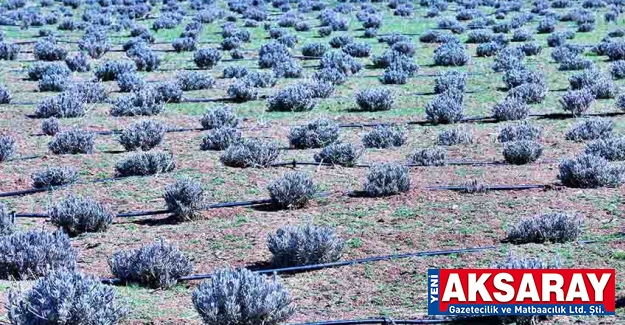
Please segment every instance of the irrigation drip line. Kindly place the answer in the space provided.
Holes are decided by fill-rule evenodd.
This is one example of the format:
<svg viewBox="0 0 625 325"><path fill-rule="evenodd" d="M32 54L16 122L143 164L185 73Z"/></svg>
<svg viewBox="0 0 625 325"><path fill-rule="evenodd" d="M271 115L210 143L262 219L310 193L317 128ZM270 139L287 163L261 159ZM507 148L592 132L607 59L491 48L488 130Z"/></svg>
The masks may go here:
<svg viewBox="0 0 625 325"><path fill-rule="evenodd" d="M36 159L41 157L38 155L31 155L29 156L25 156L12 158L7 160L8 161L12 161L27 160Z"/></svg>
<svg viewBox="0 0 625 325"><path fill-rule="evenodd" d="M269 204L274 201L270 199L259 199L261 200L239 201L235 202L231 202L217 203L205 206L205 207L199 210L205 211L211 209L224 208L235 207L254 206L258 205ZM174 212L173 210L167 209L160 210L156 210L136 211L129 212L119 213L114 216L117 218L129 218L142 216L146 216L166 214ZM46 214L34 213L19 213L13 212L16 218L47 218L50 216ZM330 193L321 193L317 197L327 195Z"/></svg>
<svg viewBox="0 0 625 325"><path fill-rule="evenodd" d="M496 249L501 246L496 245L488 246L467 248L431 251L427 251L406 253L385 255L335 262L280 268L256 270L253 272L260 274L275 274L288 273L293 274L329 268L333 268L381 261L397 259L402 259L416 257L437 256L464 253L473 253ZM207 279L211 279L211 274L198 274L180 277L177 281L187 281ZM116 284L121 282L116 278L101 279L104 284Z"/></svg>
<svg viewBox="0 0 625 325"><path fill-rule="evenodd" d="M539 119L565 119L583 117L612 117L625 115L625 112L604 112L602 113L591 113L578 116L568 113L553 113L533 114L529 114L529 117L533 117ZM399 124L416 125L434 125L431 121L425 120L418 120L416 121L410 121L401 123L391 122L364 123L360 124L353 123L347 124L340 124L339 127L344 128L358 128L373 127L395 125ZM476 122L493 123L500 122L493 116L475 116L473 117L467 117L457 122L460 123L472 123Z"/></svg>
<svg viewBox="0 0 625 325"><path fill-rule="evenodd" d="M395 125L399 124L416 125L435 125L431 121L427 120L418 120L414 121L409 121L401 123L389 122L382 122L366 123L358 124L354 123L346 124L340 124L339 127L344 128L356 128L373 127ZM477 116L473 117L467 117L457 122L460 123L468 123L475 122L492 121L496 121L495 117L489 116Z"/></svg>
<svg viewBox="0 0 625 325"><path fill-rule="evenodd" d="M536 117L539 119L563 119L583 117L611 117L625 115L625 112L604 112L602 113L592 113L580 115L577 116L573 114L569 113L557 113L535 114L529 114L530 117Z"/></svg>
<svg viewBox="0 0 625 325"><path fill-rule="evenodd" d="M0 197L8 197L19 196L38 193L43 192L52 191L56 189L68 187L72 185L79 185L94 184L125 179L134 176L126 176L124 177L117 177L97 179L90 181L74 182L66 184L47 187L39 188L33 188L22 190L7 192L0 193Z"/></svg>
<svg viewBox="0 0 625 325"><path fill-rule="evenodd" d="M296 168L298 165L303 166L326 166L331 167L338 166L350 168L368 168L374 165L370 163L356 164L349 166L343 166L335 164L324 162L303 162L294 160L290 162L280 162L271 164L270 167L289 167ZM500 161L448 161L444 163L447 166L469 166L492 165L509 165L508 163ZM402 166L409 167L438 167L436 166L423 166L423 165L407 163Z"/></svg>
<svg viewBox="0 0 625 325"><path fill-rule="evenodd" d="M509 190L520 190L537 189L548 188L548 185L491 185L487 185L479 188L485 191L495 191L500 190L504 191ZM474 188L471 186L455 186L442 186L426 187L427 190L441 190L462 191L468 191Z"/></svg>

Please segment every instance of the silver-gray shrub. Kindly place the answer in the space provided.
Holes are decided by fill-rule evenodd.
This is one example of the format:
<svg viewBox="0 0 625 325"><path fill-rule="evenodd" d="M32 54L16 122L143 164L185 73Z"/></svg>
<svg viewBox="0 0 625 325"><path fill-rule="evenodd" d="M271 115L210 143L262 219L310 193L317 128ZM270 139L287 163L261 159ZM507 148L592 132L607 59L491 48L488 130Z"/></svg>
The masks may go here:
<svg viewBox="0 0 625 325"><path fill-rule="evenodd" d="M273 72L259 71L252 71L247 75L243 78L243 82L253 87L262 88L270 88L276 85L277 79Z"/></svg>
<svg viewBox="0 0 625 325"><path fill-rule="evenodd" d="M616 98L615 103L616 108L617 108L622 111L625 111L625 94L621 94Z"/></svg>
<svg viewBox="0 0 625 325"><path fill-rule="evenodd" d="M166 81L162 82L155 83L155 89L159 100L163 102L170 103L179 103L182 99L183 91L179 83L175 81Z"/></svg>
<svg viewBox="0 0 625 325"><path fill-rule="evenodd" d="M350 143L334 142L324 147L319 153L315 154L314 159L316 162L325 163L347 167L354 166L359 158L364 154L364 148Z"/></svg>
<svg viewBox="0 0 625 325"><path fill-rule="evenodd" d="M51 324L115 325L125 319L129 311L124 301L119 298L114 287L103 284L98 278L67 270L60 270L49 273L46 277L37 280L31 289L25 292L11 291L9 295L8 314L11 324L18 325Z"/></svg>
<svg viewBox="0 0 625 325"><path fill-rule="evenodd" d="M209 129L204 137L200 146L200 150L224 150L230 146L241 141L241 133L238 129L227 126L224 127Z"/></svg>
<svg viewBox="0 0 625 325"><path fill-rule="evenodd" d="M82 82L73 82L68 84L65 92L67 92L74 96L81 98L85 103L100 103L105 102L108 96L107 90L102 82L94 81L93 82L87 81Z"/></svg>
<svg viewBox="0 0 625 325"><path fill-rule="evenodd" d="M598 156L610 161L625 161L625 138L621 137L619 138L611 138L594 140L587 144L584 153L586 154Z"/></svg>
<svg viewBox="0 0 625 325"><path fill-rule="evenodd" d="M618 92L618 88L614 82L610 78L606 76L597 68L590 68L569 77L570 88L573 90L588 89L596 99L605 99L614 98Z"/></svg>
<svg viewBox="0 0 625 325"><path fill-rule="evenodd" d="M512 97L516 97L522 99L528 104L535 104L540 103L544 101L549 90L548 86L544 83L524 83L509 90L506 97L508 98Z"/></svg>
<svg viewBox="0 0 625 325"><path fill-rule="evenodd" d="M595 99L608 99L615 98L620 91L618 86L611 79L606 76L602 76L593 86L589 87Z"/></svg>
<svg viewBox="0 0 625 325"><path fill-rule="evenodd" d="M134 62L127 60L121 60L117 61L107 61L100 65L95 68L94 74L97 79L101 81L112 81L117 80L118 76L125 73L129 73L136 72L137 68Z"/></svg>
<svg viewBox="0 0 625 325"><path fill-rule="evenodd" d="M203 190L200 183L194 180L186 178L176 180L174 184L166 185L164 198L167 208L175 219L179 221L184 221L197 219L201 216L200 212L204 205Z"/></svg>
<svg viewBox="0 0 625 325"><path fill-rule="evenodd" d="M291 209L304 207L315 196L317 189L312 179L306 173L300 172L289 172L282 177L272 182L268 187L269 194L273 204L277 207L285 209Z"/></svg>
<svg viewBox="0 0 625 325"><path fill-rule="evenodd" d="M516 244L537 243L543 243L547 242L556 243L564 243L577 240L582 231L582 219L575 215L559 212L554 212L521 219L518 224L510 228L504 241Z"/></svg>
<svg viewBox="0 0 625 325"><path fill-rule="evenodd" d="M560 63L560 65L558 68L559 71L570 71L587 69L591 68L594 64L591 60L584 58L578 55L565 59Z"/></svg>
<svg viewBox="0 0 625 325"><path fill-rule="evenodd" d="M327 119L318 119L304 125L295 127L290 130L288 137L290 146L294 148L301 149L320 148L338 140L340 135L340 130L339 125Z"/></svg>
<svg viewBox="0 0 625 325"><path fill-rule="evenodd" d="M535 56L539 55L542 51L544 47L537 42L527 42L517 46L526 56Z"/></svg>
<svg viewBox="0 0 625 325"><path fill-rule="evenodd" d="M136 73L132 72L133 73L124 73L118 76L117 80L117 84L119 88L120 92L127 92L138 91L145 86L145 82L141 76Z"/></svg>
<svg viewBox="0 0 625 325"><path fill-rule="evenodd" d="M15 141L12 137L8 135L0 134L0 162L6 161L7 160L14 155L14 154L16 150L15 145Z"/></svg>
<svg viewBox="0 0 625 325"><path fill-rule="evenodd" d="M324 68L326 69L321 69L315 72L312 77L314 79L326 82L329 82L335 85L340 85L346 82L347 78L347 75L337 69L333 68Z"/></svg>
<svg viewBox="0 0 625 325"><path fill-rule="evenodd" d="M339 71L348 76L356 73L360 71L363 67L363 65L351 56L341 51L330 51L325 53L320 61L320 69L335 69Z"/></svg>
<svg viewBox="0 0 625 325"><path fill-rule="evenodd" d="M330 46L334 48L340 48L354 42L354 38L350 36L346 35L341 35L333 37L332 37L329 42Z"/></svg>
<svg viewBox="0 0 625 325"><path fill-rule="evenodd" d="M115 166L116 176L120 177L131 176L144 176L170 172L176 168L176 162L172 154L168 152L156 151L152 151L148 152L140 152L134 153L129 156L118 161Z"/></svg>
<svg viewBox="0 0 625 325"><path fill-rule="evenodd" d="M493 117L499 121L519 120L524 119L528 117L530 112L530 108L528 104L522 99L518 97L507 97L502 101L498 103L493 107L492 112Z"/></svg>
<svg viewBox="0 0 625 325"><path fill-rule="evenodd" d="M571 89L576 90L587 88L591 87L601 80L603 76L600 69L593 67L571 75L568 79Z"/></svg>
<svg viewBox="0 0 625 325"><path fill-rule="evenodd" d="M84 101L82 97L78 96L71 92L67 91L56 95L53 97L42 100L37 107L34 114L37 118L47 118L51 117L64 118L72 118L84 116L85 112Z"/></svg>
<svg viewBox="0 0 625 325"><path fill-rule="evenodd" d="M122 131L118 139L121 145L128 151L140 150L147 151L152 149L160 144L164 139L166 131L166 126L159 122L150 120L144 120L133 123Z"/></svg>
<svg viewBox="0 0 625 325"><path fill-rule="evenodd" d="M203 69L212 69L222 58L222 53L217 49L198 49L194 54L193 59L198 68Z"/></svg>
<svg viewBox="0 0 625 325"><path fill-rule="evenodd" d="M6 236L9 235L13 233L15 229L15 219L13 215L8 210L5 204L1 203L0 204L0 237Z"/></svg>
<svg viewBox="0 0 625 325"><path fill-rule="evenodd" d="M35 172L31 177L33 182L32 184L34 188L46 188L63 185L70 184L76 181L78 177L76 169L73 167L61 167L51 166L53 167L48 167L41 171Z"/></svg>
<svg viewBox="0 0 625 325"><path fill-rule="evenodd" d="M499 142L505 142L526 140L530 141L540 139L543 130L539 127L533 125L528 121L522 121L517 123L507 125L501 129L497 138Z"/></svg>
<svg viewBox="0 0 625 325"><path fill-rule="evenodd" d="M338 236L332 228L328 227L315 226L308 223L308 225L296 227L290 226L280 228L274 233L270 233L267 238L267 245L269 250L272 254L271 264L275 267L290 267L317 264L335 262L341 259L343 251L346 242Z"/></svg>
<svg viewBox="0 0 625 325"><path fill-rule="evenodd" d="M463 95L456 90L449 90L439 94L426 105L425 109L427 120L435 124L446 124L458 122L464 118Z"/></svg>
<svg viewBox="0 0 625 325"><path fill-rule="evenodd" d="M451 70L437 76L435 80L435 84L434 91L437 95L445 92L449 90L455 90L461 92L465 92L467 81L467 75L461 71Z"/></svg>
<svg viewBox="0 0 625 325"><path fill-rule="evenodd" d="M469 144L473 143L473 138L471 132L465 129L461 128L453 128L440 132L437 137L437 145L451 146L456 145Z"/></svg>
<svg viewBox="0 0 625 325"><path fill-rule="evenodd" d="M89 154L94 152L94 141L95 137L92 132L76 129L59 132L52 141L48 143L49 150L56 154Z"/></svg>
<svg viewBox="0 0 625 325"><path fill-rule="evenodd" d="M258 99L258 89L254 87L254 85L248 82L248 81L244 79L242 80L238 80L229 86L227 90L227 93L231 99L235 101L240 103Z"/></svg>
<svg viewBox="0 0 625 325"><path fill-rule="evenodd" d="M250 325L277 325L286 321L295 311L295 307L293 299L276 274L270 278L252 272L246 269L221 269L211 273L211 280L203 281L193 293L192 299L196 310L200 315L205 325L241 324Z"/></svg>
<svg viewBox="0 0 625 325"><path fill-rule="evenodd" d="M11 44L4 42L0 42L0 60L16 60L21 49L21 46L17 44Z"/></svg>
<svg viewBox="0 0 625 325"><path fill-rule="evenodd" d="M530 83L543 84L545 83L544 76L540 73L528 69L524 67L518 67L520 68L510 69L505 71L502 79L508 89L514 88L524 84Z"/></svg>
<svg viewBox="0 0 625 325"><path fill-rule="evenodd" d="M391 68L387 68L379 79L382 84L406 84L408 80L408 75L405 71L401 70L396 70Z"/></svg>
<svg viewBox="0 0 625 325"><path fill-rule="evenodd" d="M10 90L5 86L0 84L0 104L9 104L12 99L12 95Z"/></svg>
<svg viewBox="0 0 625 325"><path fill-rule="evenodd" d="M411 186L410 181L410 177L408 173L408 168L400 164L386 163L375 164L369 168L364 186L364 190L368 196L375 197L395 195L400 193L409 191Z"/></svg>
<svg viewBox="0 0 625 325"><path fill-rule="evenodd" d="M391 47L392 50L398 52L407 56L412 57L414 56L416 52L414 44L410 41L401 41L394 43Z"/></svg>
<svg viewBox="0 0 625 325"><path fill-rule="evenodd" d="M565 93L562 98L559 99L559 102L565 111L569 111L574 115L581 115L586 113L590 108L595 101L594 95L590 89L585 88L578 90L570 90Z"/></svg>
<svg viewBox="0 0 625 325"><path fill-rule="evenodd" d="M150 116L157 115L163 111L165 107L165 104L162 98L154 87L147 86L137 91L133 92L127 96L122 96L117 99L113 105L110 112L112 116L118 117L123 116Z"/></svg>
<svg viewBox="0 0 625 325"><path fill-rule="evenodd" d="M78 46L81 51L87 52L90 57L94 59L100 59L111 49L111 45L108 41L105 34L99 33L94 33L92 34L85 34L82 39L78 41Z"/></svg>
<svg viewBox="0 0 625 325"><path fill-rule="evenodd" d="M304 45L301 50L302 54L302 55L306 56L315 57L320 57L324 55L329 49L329 48L326 44L322 43L310 43Z"/></svg>
<svg viewBox="0 0 625 325"><path fill-rule="evenodd" d="M58 75L44 75L39 81L37 85L39 92L58 92L63 91L67 87L68 81L66 76Z"/></svg>
<svg viewBox="0 0 625 325"><path fill-rule="evenodd" d="M52 42L45 40L41 40L43 41L39 41L35 44L33 53L36 60L45 61L59 61L64 60L68 53L66 49Z"/></svg>
<svg viewBox="0 0 625 325"><path fill-rule="evenodd" d="M276 144L271 142L266 142L259 139L252 138L250 139L244 139L241 141L228 147L223 153L220 158L221 162L226 166L243 168L250 167L267 167L277 159L279 155L279 150Z"/></svg>
<svg viewBox="0 0 625 325"><path fill-rule="evenodd" d="M33 81L37 81L43 78L44 75L56 75L56 74L65 76L69 77L71 74L71 72L67 66L63 64L56 62L48 63L38 62L28 68L28 79Z"/></svg>
<svg viewBox="0 0 625 325"><path fill-rule="evenodd" d="M140 247L142 248L115 252L108 262L111 272L121 281L127 283L136 283L153 288L160 288L165 289L170 288L177 284L178 279L191 273L193 269L193 263L175 246L162 241L149 245Z"/></svg>
<svg viewBox="0 0 625 325"><path fill-rule="evenodd" d="M191 71L189 72L183 72L177 75L177 79L183 91L188 91L209 89L214 87L215 83L215 79L211 75L205 74L199 72Z"/></svg>
<svg viewBox="0 0 625 325"><path fill-rule="evenodd" d="M592 140L609 138L613 136L614 123L612 120L605 118L589 118L578 122L570 129L565 133L565 139L580 142L588 140Z"/></svg>
<svg viewBox="0 0 625 325"><path fill-rule="evenodd" d="M610 75L611 73L613 79L619 80L625 78L625 60L620 60L612 63L611 62L610 69Z"/></svg>
<svg viewBox="0 0 625 325"><path fill-rule="evenodd" d="M564 159L560 162L558 179L567 187L580 188L619 187L624 180L624 175L625 169L621 166L611 164L603 158L596 156L583 154L571 159Z"/></svg>
<svg viewBox="0 0 625 325"><path fill-rule="evenodd" d="M51 223L55 225L71 236L76 236L86 232L101 232L106 231L112 222L113 218L113 214L105 205L85 197L70 195L66 199L55 205L49 208L48 213Z"/></svg>
<svg viewBox="0 0 625 325"><path fill-rule="evenodd" d="M214 108L209 110L204 114L200 120L201 125L205 129L214 129L224 127L238 128L240 121L235 112L231 107L223 106L218 106Z"/></svg>
<svg viewBox="0 0 625 325"><path fill-rule="evenodd" d="M435 65L440 66L463 66L470 62L470 56L467 52L465 48L462 44L454 42L451 42L440 45L434 52L434 59Z"/></svg>
<svg viewBox="0 0 625 325"><path fill-rule="evenodd" d="M371 53L371 47L369 44L365 43L351 43L341 47L342 51L353 57L360 58L368 57Z"/></svg>
<svg viewBox="0 0 625 325"><path fill-rule="evenodd" d="M316 79L312 79L304 83L305 87L307 87L311 93L313 98L330 98L335 89L335 85L328 81L324 81Z"/></svg>
<svg viewBox="0 0 625 325"><path fill-rule="evenodd" d="M126 55L133 60L136 66L137 70L142 71L156 71L161 62L161 57L158 55L147 46L145 45L140 45L132 48L127 51Z"/></svg>
<svg viewBox="0 0 625 325"><path fill-rule="evenodd" d="M392 109L395 103L395 99L393 95L390 90L383 88L379 88L377 89L368 89L361 91L357 92L355 96L355 100L360 110L365 111L383 111Z"/></svg>
<svg viewBox="0 0 625 325"><path fill-rule="evenodd" d="M64 269L73 270L76 265L76 253L72 247L68 236L62 232L30 231L23 232L15 232L8 236L0 237L0 278L5 279L33 279L47 274L51 271L59 269Z"/></svg>
<svg viewBox="0 0 625 325"><path fill-rule="evenodd" d="M534 141L524 140L519 141L514 141L506 142L504 146L503 153L504 158L507 163L517 165L521 165L530 163L536 161L542 155L543 147L540 143Z"/></svg>
<svg viewBox="0 0 625 325"><path fill-rule="evenodd" d="M268 111L291 111L295 112L310 111L316 106L317 102L313 97L313 93L310 88L303 84L294 84L277 91L275 95L269 98L267 102L267 107Z"/></svg>
<svg viewBox="0 0 625 325"><path fill-rule="evenodd" d="M276 65L284 61L289 61L290 57L289 49L284 45L277 42L273 41L269 43L262 45L259 51L259 57L258 64L260 68L272 68Z"/></svg>
<svg viewBox="0 0 625 325"><path fill-rule="evenodd" d="M241 78L246 76L249 72L247 68L242 66L229 66L223 69L223 78L229 78L227 79L234 78Z"/></svg>
<svg viewBox="0 0 625 325"><path fill-rule="evenodd" d="M369 132L364 135L362 140L365 148L383 148L398 147L404 144L407 139L405 129L401 127L394 126L382 125L383 126L378 126Z"/></svg>
<svg viewBox="0 0 625 325"><path fill-rule="evenodd" d="M91 65L88 58L84 53L81 52L75 55L66 57L65 62L67 66L71 71L76 72L87 72L91 70Z"/></svg>
<svg viewBox="0 0 625 325"><path fill-rule="evenodd" d="M493 71L498 72L502 72L513 69L519 69L523 68L523 61L525 57L524 53L521 49L513 47L508 47L501 50L497 55L494 60L492 67Z"/></svg>
<svg viewBox="0 0 625 325"><path fill-rule="evenodd" d="M418 149L413 152L407 156L408 163L413 164L419 166L442 166L446 165L446 158L447 154L445 149L440 147L435 147L433 148Z"/></svg>
<svg viewBox="0 0 625 325"><path fill-rule="evenodd" d="M195 38L191 37L181 37L176 39L172 42L172 46L176 52L192 52L196 50L197 48L197 41Z"/></svg>

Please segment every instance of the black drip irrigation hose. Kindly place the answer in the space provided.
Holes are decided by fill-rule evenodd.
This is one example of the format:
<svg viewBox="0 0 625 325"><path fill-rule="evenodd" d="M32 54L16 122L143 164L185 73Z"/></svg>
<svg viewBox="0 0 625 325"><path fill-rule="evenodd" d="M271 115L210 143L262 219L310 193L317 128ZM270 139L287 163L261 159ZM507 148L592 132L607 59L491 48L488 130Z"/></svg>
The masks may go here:
<svg viewBox="0 0 625 325"><path fill-rule="evenodd" d="M223 102L232 101L236 99L232 97L221 97L219 98L182 98L179 103L204 103L219 102Z"/></svg>
<svg viewBox="0 0 625 325"><path fill-rule="evenodd" d="M563 119L583 117L611 117L625 115L625 112L605 112L601 113L592 113L581 115L576 115L568 113L556 113L534 114L530 114L529 117L536 117L539 119Z"/></svg>
<svg viewBox="0 0 625 325"><path fill-rule="evenodd" d="M269 204L274 201L270 199L260 199L258 200L243 201L231 202L217 203L206 206L200 210L205 211L211 209L238 207L253 206ZM159 215L164 214L172 213L174 210L165 209L159 210L136 211L119 213L114 216L120 218L129 218L143 216ZM46 218L50 217L46 214L34 213L17 213L13 212L16 218ZM318 197L326 196L330 193L320 193Z"/></svg>
<svg viewBox="0 0 625 325"><path fill-rule="evenodd" d="M332 167L339 166L349 168L369 168L374 164L368 163L356 164L349 166L345 166L324 162L303 162L294 160L289 162L280 162L274 163L269 165L269 167L290 167L295 168L299 165L300 166L325 166ZM448 161L444 163L447 166L469 166L492 165L509 165L508 163L501 161ZM409 167L439 167L437 166L424 166L419 164L415 164L407 163L402 166Z"/></svg>
<svg viewBox="0 0 625 325"><path fill-rule="evenodd" d="M255 273L262 274L300 273L323 269L330 268L334 268L380 261L416 257L437 256L464 253L473 253L496 249L500 246L492 246L466 248L432 251L417 252L385 255L351 260L327 263L316 264L292 267L258 270L254 271ZM211 278L211 274L197 274L182 277L177 280L180 281L187 281L209 279ZM120 283L120 279L112 278L110 279L102 279L101 281L106 284L116 284Z"/></svg>
<svg viewBox="0 0 625 325"><path fill-rule="evenodd" d="M344 128L357 128L374 127L396 125L400 124L413 125L434 125L431 121L427 120L415 120L417 121L399 122L400 123L392 122L381 122L367 123L355 124L357 123L340 124L339 127ZM460 123L464 123L483 122L490 121L494 122L497 120L491 116L476 116L474 117L467 117L457 122Z"/></svg>
<svg viewBox="0 0 625 325"><path fill-rule="evenodd" d="M28 160L40 158L42 156L36 155L32 155L28 156L24 156L12 158L7 160L8 161L13 161Z"/></svg>
<svg viewBox="0 0 625 325"><path fill-rule="evenodd" d="M472 247L466 248L442 250L392 254L342 261L326 263L290 267L270 269L253 270L253 272L260 274L283 274L281 273L294 274L301 273L330 268L334 268L390 260L403 259L417 257L442 256L467 253L476 253L493 250L503 247L505 245L489 245L491 246ZM211 274L195 274L178 278L178 282L211 279ZM100 281L105 284L115 285L123 282L116 278L104 278ZM577 244L590 244L600 242L599 240L579 240Z"/></svg>
<svg viewBox="0 0 625 325"><path fill-rule="evenodd" d="M503 191L512 190L521 190L538 189L549 188L549 185L485 185L479 188L484 191L495 191L499 190ZM451 186L442 186L426 187L427 190L441 190L462 191L469 191L474 187L465 185L455 186Z"/></svg>
<svg viewBox="0 0 625 325"><path fill-rule="evenodd" d="M171 128L164 131L167 133L175 133L188 132L203 131L206 129L202 128ZM88 131L93 134L98 135L114 135L121 134L124 130L114 129L113 130L101 131ZM48 136L47 134L41 133L36 133L34 134L30 134L30 136L34 136L38 137L43 136Z"/></svg>
<svg viewBox="0 0 625 325"><path fill-rule="evenodd" d="M529 117L540 119L566 119L584 117L612 117L625 115L625 112L605 112L601 113L591 113L578 116L568 113L555 113L533 114L529 114ZM364 123L358 124L354 123L344 124L340 124L339 127L344 128L359 128L372 127L396 125L400 124L413 125L434 125L431 121L425 120L416 120L418 121L398 122L384 122ZM500 122L493 116L475 116L461 119L458 123L474 123L478 122L489 123L493 123Z"/></svg>
<svg viewBox="0 0 625 325"><path fill-rule="evenodd" d="M0 193L0 197L9 197L26 195L55 190L58 189L68 187L73 185L77 185L94 184L113 181L124 179L132 177L133 176L126 176L124 177L117 177L97 179L91 181L75 182L47 187L39 188L34 188L22 190L8 192L4 192Z"/></svg>

